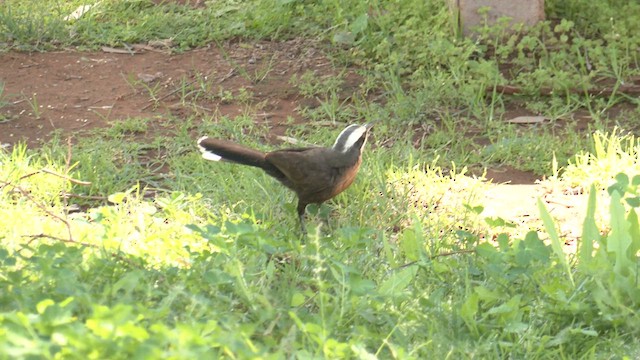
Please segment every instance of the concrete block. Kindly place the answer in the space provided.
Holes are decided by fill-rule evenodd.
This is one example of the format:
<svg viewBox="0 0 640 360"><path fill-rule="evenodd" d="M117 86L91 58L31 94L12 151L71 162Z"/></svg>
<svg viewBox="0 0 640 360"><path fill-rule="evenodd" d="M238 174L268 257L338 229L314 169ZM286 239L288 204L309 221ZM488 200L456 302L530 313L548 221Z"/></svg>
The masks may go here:
<svg viewBox="0 0 640 360"><path fill-rule="evenodd" d="M521 23L530 26L545 19L544 6L544 0L449 0L449 4L454 14L458 15L459 22L465 35L470 35L474 27L482 26L484 23L484 17L478 14L479 9L485 7L489 7L490 9L487 15L487 20L489 24L495 24L500 17L508 17L512 19L511 23L516 24Z"/></svg>

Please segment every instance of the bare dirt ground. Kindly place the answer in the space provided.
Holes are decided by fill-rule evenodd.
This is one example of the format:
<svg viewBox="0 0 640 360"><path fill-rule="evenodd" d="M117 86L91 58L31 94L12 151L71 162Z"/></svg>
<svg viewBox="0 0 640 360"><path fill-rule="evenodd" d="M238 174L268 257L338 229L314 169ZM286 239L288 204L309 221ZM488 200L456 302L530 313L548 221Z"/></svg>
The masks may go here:
<svg viewBox="0 0 640 360"><path fill-rule="evenodd" d="M83 130L104 127L119 119L138 117L186 116L189 109L180 105L178 88L182 82L197 84L205 77L221 90L234 92L242 87L254 93L251 102L264 110L255 121L268 121L276 133L288 117L300 118L295 109L305 101L293 88L289 81L292 75L314 70L320 76L331 75L331 64L318 50L300 40L279 43L228 44L224 52L216 47L198 49L181 54L168 54L145 45L134 49L134 53L92 52L7 53L0 55L0 78L5 84L4 94L9 100L9 105L2 108L4 121L0 122L0 143L11 144L22 140L33 146L46 139L55 129L69 136ZM233 116L240 113L241 108L237 103L218 100L198 102L199 109L215 114ZM268 71L267 78L254 84L248 77ZM347 75L345 86L357 85L355 75ZM152 95L144 87L153 88L156 94ZM151 100L153 96L160 99L157 103Z"/></svg>
<svg viewBox="0 0 640 360"><path fill-rule="evenodd" d="M8 102L0 115L0 144L10 145L23 140L32 147L48 139L53 131L61 132L63 137L80 134L86 130L105 127L118 120L137 117L188 116L192 110L179 102L179 89L181 82L198 83L204 75L221 90L235 93L243 87L254 94L250 105L261 109L255 121L266 123L270 129L269 138L283 134L290 118L301 122L299 108L319 106L316 100L302 97L290 82L291 77L313 71L319 78L335 75L330 61L316 47L303 40L297 39L285 42L229 43L222 50L216 46L194 50L181 54L168 54L163 48L158 49L145 45L134 47L131 52L114 53L114 48L101 52L86 52L10 53L0 54L0 81L5 83L4 96ZM531 173L505 167L487 170L487 177L496 181L517 184L533 183L538 177ZM244 109L236 102L218 99L209 101L198 100L199 110L221 116L236 116ZM357 89L361 79L353 72L346 74L342 89L345 97ZM268 72L263 80L255 83L246 78ZM155 89L153 97L145 87Z"/></svg>
<svg viewBox="0 0 640 360"><path fill-rule="evenodd" d="M4 100L9 103L2 108L0 118L0 144L5 148L19 141L26 141L31 148L48 139L53 131L61 132L63 136L80 136L84 130L103 128L118 120L136 117L156 118L160 121L167 116L189 116L193 110L184 106L180 101L178 90L181 82L196 83L204 76L219 88L233 93L242 88L252 91L251 105L260 110L254 121L267 125L271 133L266 137L283 134L289 124L288 117L298 122L303 120L297 109L304 106L316 106L315 101L303 98L290 82L291 76L313 71L318 76L333 76L332 63L317 48L301 38L285 42L228 43L221 49L216 46L194 50L181 54L170 54L163 49L142 45L119 54L114 48L99 52L0 53L0 81L4 83ZM541 187L534 184L537 177L533 174L509 168L487 169L487 177L495 183L510 183L492 189L486 194L485 209L487 216L497 216L523 224L538 218L536 200L540 196L548 198ZM581 219L584 215L583 196L563 195L561 200L545 200L554 215L567 219ZM197 102L198 110L215 115L235 116L241 113L243 107L236 102L226 102L222 99L210 99ZM342 91L347 94L356 90L361 79L353 72L346 75ZM250 76L259 76L266 71L266 77L259 82L251 81ZM562 232L573 235L579 223ZM153 96L145 87L155 89Z"/></svg>

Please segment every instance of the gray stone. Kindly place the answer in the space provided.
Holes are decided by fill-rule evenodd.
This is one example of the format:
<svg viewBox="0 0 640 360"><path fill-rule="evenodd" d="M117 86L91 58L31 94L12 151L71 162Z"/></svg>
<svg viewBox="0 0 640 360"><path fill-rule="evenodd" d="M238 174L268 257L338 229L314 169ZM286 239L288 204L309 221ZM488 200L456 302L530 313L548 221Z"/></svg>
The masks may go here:
<svg viewBox="0 0 640 360"><path fill-rule="evenodd" d="M531 26L545 19L544 6L544 0L449 0L449 4L454 14L458 15L459 22L465 35L471 35L473 28L484 25L485 17L477 13L479 9L485 7L491 8L486 16L486 18L489 24L495 24L500 17L508 17L512 19L511 23L515 25L519 23Z"/></svg>

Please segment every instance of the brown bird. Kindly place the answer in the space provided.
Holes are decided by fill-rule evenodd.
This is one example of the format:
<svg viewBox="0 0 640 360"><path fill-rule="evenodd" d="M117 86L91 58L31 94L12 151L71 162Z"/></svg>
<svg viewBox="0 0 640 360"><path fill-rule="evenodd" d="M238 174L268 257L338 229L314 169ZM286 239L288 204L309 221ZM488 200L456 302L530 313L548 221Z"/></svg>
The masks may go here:
<svg viewBox="0 0 640 360"><path fill-rule="evenodd" d="M296 148L282 149L264 153L229 141L204 137L200 138L197 143L202 153L203 158L213 161L226 161L260 168L297 194L298 200L297 211L302 231L306 233L304 222L304 217L306 206L312 203L320 204L336 196L350 186L357 175L362 159L362 151L367 139L369 130L374 125L370 123L363 125L350 125L341 132L331 148L319 147Z"/></svg>

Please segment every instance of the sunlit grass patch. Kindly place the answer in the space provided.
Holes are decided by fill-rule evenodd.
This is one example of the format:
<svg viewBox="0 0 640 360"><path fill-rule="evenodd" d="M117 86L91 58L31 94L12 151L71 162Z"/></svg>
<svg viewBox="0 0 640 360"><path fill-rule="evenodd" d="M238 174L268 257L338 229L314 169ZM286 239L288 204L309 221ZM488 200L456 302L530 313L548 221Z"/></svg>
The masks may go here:
<svg viewBox="0 0 640 360"><path fill-rule="evenodd" d="M41 160L39 156L28 153L24 145L18 145L10 152L0 152L0 174L5 175L0 180L0 216L0 235L9 249L17 250L26 244L37 242L67 242L89 249L119 252L144 258L150 263L161 264L186 264L188 256L187 245L195 251L207 247L198 236L193 235L186 225L204 220L191 211L188 204L199 201L200 197L175 194L159 195L154 199L143 199L144 191L137 186L125 192L110 194L107 204L89 208L85 211L73 204L71 195L74 187L91 186L86 181L72 178L73 168Z"/></svg>
<svg viewBox="0 0 640 360"><path fill-rule="evenodd" d="M591 149L583 151L570 160L561 176L563 181L575 187L587 188L590 184L594 184L600 188L606 187L612 184L615 176L621 171L631 177L640 173L640 142L633 134L623 134L617 129L609 133L599 132L593 133Z"/></svg>
<svg viewBox="0 0 640 360"><path fill-rule="evenodd" d="M197 5L146 1L103 1L76 22L59 22L79 2L6 1L0 11L0 29L0 46L36 50L75 45L85 48L122 47L157 39L173 39L173 52L229 38L276 40L291 37L321 39L331 53L328 68L359 67L364 83L345 100L340 77L321 78L310 72L292 80L301 96L318 99L317 108L301 114L303 121L286 121L286 135L311 144L330 145L346 123L378 120L356 182L346 191L309 214L309 237L300 236L295 211L295 195L258 169L203 161L193 141L201 135L220 137L265 151L282 147L265 140L272 119L256 120L250 105L242 116L228 117L208 114L156 122L145 119L115 119L109 128L85 134L70 149L54 141L40 149L20 147L0 154L0 324L0 353L20 357L269 358L638 358L638 275L638 140L616 132L595 135L591 150L570 121L575 110L585 111L593 128L606 127L607 110L622 101L637 105L637 99L615 92L638 76L637 4L548 0L547 9L554 19L512 35L499 26L484 28L479 40L457 38L445 1L366 2L360 1L204 1ZM467 168L503 164L555 177L559 188L615 185L605 199L590 197L579 250L567 257L563 250L565 235L544 211L545 227L529 225L524 233L510 233L504 220L482 218L483 194L491 184L468 175ZM185 108L201 99L245 106L258 94L200 82L192 88L184 82L178 93ZM534 124L507 124L510 105L550 119ZM233 65L247 81L268 83L274 56L255 72ZM520 95L502 94L497 85L520 86ZM597 92L603 83L615 90L609 96ZM625 126L632 129L638 114L631 112ZM602 208L609 211L611 222L597 218ZM158 93L150 87L148 96L160 104Z"/></svg>
<svg viewBox="0 0 640 360"><path fill-rule="evenodd" d="M408 219L420 219L426 222L434 220L449 222L448 226L473 227L475 222L470 217L471 213L468 209L479 205L478 201L482 199L482 192L487 188L488 184L480 179L468 176L466 168L456 169L454 163L450 171L435 165L436 159L430 164L421 163L401 168L387 169L387 191L395 201L390 205L397 206L397 212L406 214Z"/></svg>

